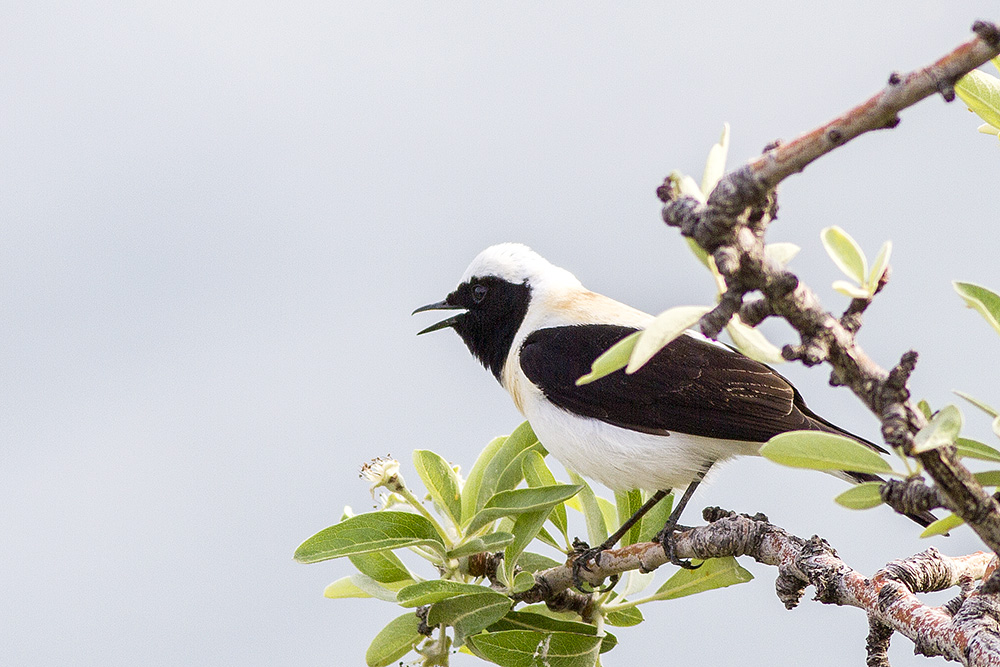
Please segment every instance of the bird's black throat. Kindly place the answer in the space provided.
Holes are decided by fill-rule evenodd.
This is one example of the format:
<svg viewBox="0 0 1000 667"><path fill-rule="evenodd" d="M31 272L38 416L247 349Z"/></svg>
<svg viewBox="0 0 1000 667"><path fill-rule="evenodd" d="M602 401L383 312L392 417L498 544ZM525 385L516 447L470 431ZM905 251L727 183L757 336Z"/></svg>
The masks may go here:
<svg viewBox="0 0 1000 667"><path fill-rule="evenodd" d="M531 299L531 289L527 283L513 283L494 276L474 278L460 286L448 296L447 303L467 308L467 312L458 317L454 327L474 356L499 380L516 333L524 319Z"/></svg>

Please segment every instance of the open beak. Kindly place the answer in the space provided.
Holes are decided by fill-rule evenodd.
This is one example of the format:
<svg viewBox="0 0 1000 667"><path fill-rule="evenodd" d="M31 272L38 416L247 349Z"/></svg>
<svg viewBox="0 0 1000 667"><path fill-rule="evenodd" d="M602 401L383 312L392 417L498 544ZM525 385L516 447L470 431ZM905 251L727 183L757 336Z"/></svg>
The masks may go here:
<svg viewBox="0 0 1000 667"><path fill-rule="evenodd" d="M416 313L434 310L466 310L464 307L451 304L446 301L435 302L415 309L411 315ZM461 314L457 314L422 330L416 334L419 335L446 328L455 326Z"/></svg>

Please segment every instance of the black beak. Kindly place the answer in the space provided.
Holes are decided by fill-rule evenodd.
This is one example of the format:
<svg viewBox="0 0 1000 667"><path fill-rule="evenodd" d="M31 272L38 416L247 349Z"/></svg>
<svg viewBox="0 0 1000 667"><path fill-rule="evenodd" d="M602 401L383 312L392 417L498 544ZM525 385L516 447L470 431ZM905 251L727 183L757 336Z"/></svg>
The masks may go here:
<svg viewBox="0 0 1000 667"><path fill-rule="evenodd" d="M435 302L415 309L411 315L416 313L434 310L466 310L461 306L451 304L446 301ZM452 327L456 325L461 314L457 314L444 320L428 327L418 332L417 335L420 335L445 328Z"/></svg>

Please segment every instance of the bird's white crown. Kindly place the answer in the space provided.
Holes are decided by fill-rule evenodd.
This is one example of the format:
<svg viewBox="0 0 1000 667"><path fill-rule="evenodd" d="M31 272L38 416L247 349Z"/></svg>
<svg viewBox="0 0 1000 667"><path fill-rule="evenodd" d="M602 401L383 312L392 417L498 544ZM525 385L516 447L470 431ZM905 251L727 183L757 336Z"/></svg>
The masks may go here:
<svg viewBox="0 0 1000 667"><path fill-rule="evenodd" d="M584 289L578 279L570 272L554 265L525 245L518 243L501 243L490 247L479 253L466 270L460 282L468 282L471 278L492 276L516 284L528 283L534 290L549 287L560 287L574 289Z"/></svg>

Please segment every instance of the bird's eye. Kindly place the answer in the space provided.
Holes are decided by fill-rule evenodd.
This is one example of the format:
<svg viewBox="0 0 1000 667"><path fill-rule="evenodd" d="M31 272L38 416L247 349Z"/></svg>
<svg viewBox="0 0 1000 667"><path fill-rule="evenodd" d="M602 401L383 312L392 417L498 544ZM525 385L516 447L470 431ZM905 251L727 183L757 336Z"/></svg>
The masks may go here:
<svg viewBox="0 0 1000 667"><path fill-rule="evenodd" d="M478 284L473 287L472 292L472 296L475 303L481 303L485 297L489 289L485 285Z"/></svg>

